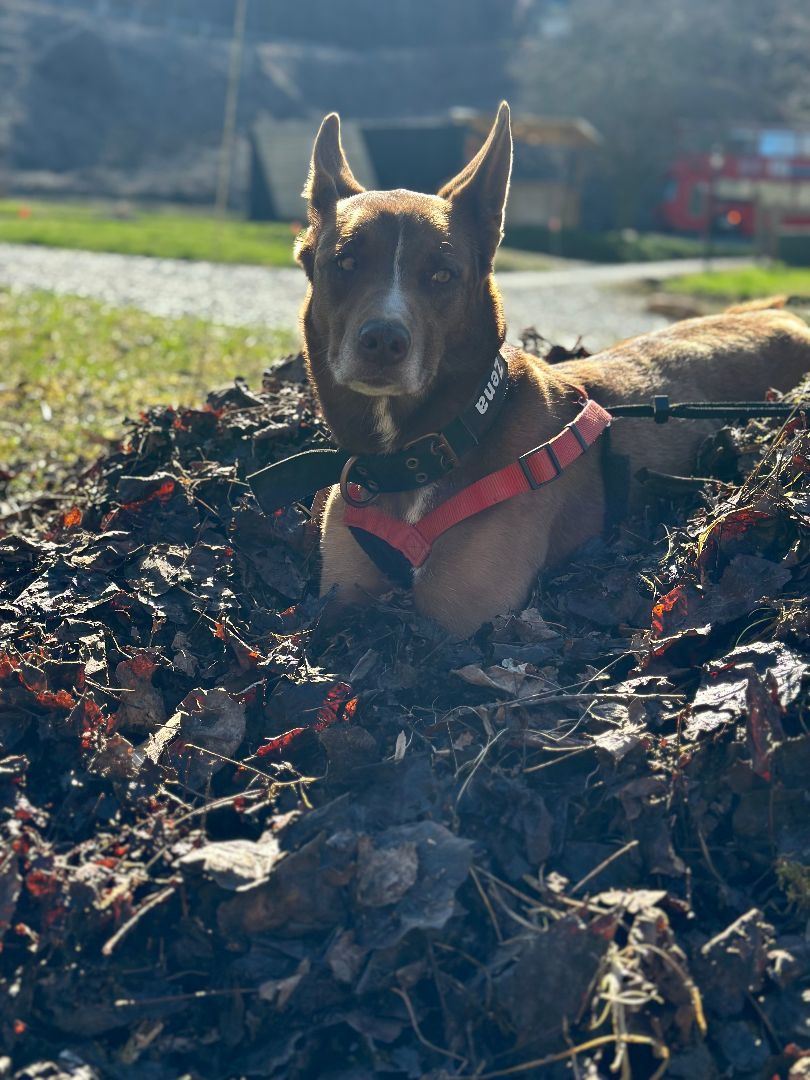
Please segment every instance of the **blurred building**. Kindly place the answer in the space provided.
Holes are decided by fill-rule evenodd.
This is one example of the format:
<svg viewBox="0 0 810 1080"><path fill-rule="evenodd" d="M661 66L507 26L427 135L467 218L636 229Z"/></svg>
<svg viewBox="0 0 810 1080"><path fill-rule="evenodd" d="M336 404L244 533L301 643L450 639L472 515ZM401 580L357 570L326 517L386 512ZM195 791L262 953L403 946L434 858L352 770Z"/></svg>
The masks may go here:
<svg viewBox="0 0 810 1080"><path fill-rule="evenodd" d="M464 166L483 144L494 114L455 109L442 116L391 120L361 120L342 123L342 140L354 173L363 186L382 189L400 188L433 193ZM509 225L576 227L579 223L585 156L601 141L598 134L586 121L517 116L513 121L515 157L508 212ZM250 216L256 220L296 220L302 216L301 187L307 172L317 123L295 120L278 120L264 113L253 127L251 142Z"/></svg>

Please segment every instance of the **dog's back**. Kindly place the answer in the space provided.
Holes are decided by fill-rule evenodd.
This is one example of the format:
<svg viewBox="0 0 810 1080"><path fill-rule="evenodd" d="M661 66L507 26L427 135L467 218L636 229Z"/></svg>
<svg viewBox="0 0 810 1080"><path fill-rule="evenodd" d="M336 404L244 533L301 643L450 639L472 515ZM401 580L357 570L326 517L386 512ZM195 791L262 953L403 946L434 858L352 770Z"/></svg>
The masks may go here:
<svg viewBox="0 0 810 1080"><path fill-rule="evenodd" d="M666 392L666 386L674 382L682 396L695 400L723 400L733 387L733 399L762 400L768 389L786 390L792 388L810 369L810 330L801 318L789 311L771 306L766 307L739 307L719 315L691 319L623 342L584 360L568 361L555 367L564 377L584 382L592 393L620 395L614 402L648 401L652 394ZM617 378L617 364L624 368L624 379Z"/></svg>
<svg viewBox="0 0 810 1080"><path fill-rule="evenodd" d="M654 395L665 394L682 401L764 400L769 389L785 391L794 387L810 369L810 328L792 312L768 306L748 308L719 315L693 319L629 340L584 360L571 361L554 366L561 376L586 386L589 393L607 406L626 403L649 403ZM642 420L617 420L611 436L616 452L630 454L654 470L686 475L694 468L695 457L701 442L719 423L673 420L664 427ZM635 489L631 502L638 502L641 492Z"/></svg>

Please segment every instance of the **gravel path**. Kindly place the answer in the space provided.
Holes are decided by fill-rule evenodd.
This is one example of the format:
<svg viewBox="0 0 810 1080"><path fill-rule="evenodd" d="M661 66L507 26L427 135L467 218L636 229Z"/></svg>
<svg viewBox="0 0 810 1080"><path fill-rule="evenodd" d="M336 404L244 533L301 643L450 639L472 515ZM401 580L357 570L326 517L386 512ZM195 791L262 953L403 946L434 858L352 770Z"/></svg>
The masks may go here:
<svg viewBox="0 0 810 1080"><path fill-rule="evenodd" d="M294 330L304 290L304 274L298 269L216 264L7 244L0 244L0 284L24 289L37 288L92 297L115 305L134 306L161 316L193 315L232 325L265 324ZM585 345L593 351L624 337L666 325L666 318L646 312L644 299L625 288L646 279L659 279L702 269L701 260L680 260L667 262L601 266L581 265L542 272L524 271L500 274L499 280L513 337L521 328L532 325L547 339L570 346L581 334ZM738 265L741 260L717 260L715 266Z"/></svg>

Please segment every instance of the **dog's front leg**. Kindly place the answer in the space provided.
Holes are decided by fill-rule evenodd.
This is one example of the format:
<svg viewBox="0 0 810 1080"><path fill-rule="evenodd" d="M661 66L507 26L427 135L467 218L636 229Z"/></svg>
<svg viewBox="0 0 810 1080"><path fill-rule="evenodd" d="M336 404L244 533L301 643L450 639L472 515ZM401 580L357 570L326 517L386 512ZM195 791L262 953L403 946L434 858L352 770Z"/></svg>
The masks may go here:
<svg viewBox="0 0 810 1080"><path fill-rule="evenodd" d="M334 486L327 497L321 520L321 548L322 562L320 594L324 595L337 586L334 603L336 609L357 603L367 604L375 597L391 589L391 584L358 544L342 521L343 508L344 504L338 488Z"/></svg>
<svg viewBox="0 0 810 1080"><path fill-rule="evenodd" d="M445 626L454 638L462 639L475 632L482 623L522 608L536 580L538 571L545 565L549 548L549 528L546 520L538 521L531 494L512 500L509 504L493 509L457 526L441 537L424 567L414 574L414 591L416 606L420 612Z"/></svg>

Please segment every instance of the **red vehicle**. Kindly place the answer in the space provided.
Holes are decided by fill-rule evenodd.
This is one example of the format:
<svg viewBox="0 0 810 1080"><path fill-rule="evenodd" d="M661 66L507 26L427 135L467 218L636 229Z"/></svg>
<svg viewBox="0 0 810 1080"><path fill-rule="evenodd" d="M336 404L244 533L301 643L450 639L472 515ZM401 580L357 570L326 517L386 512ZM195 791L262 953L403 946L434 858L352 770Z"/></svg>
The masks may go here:
<svg viewBox="0 0 810 1080"><path fill-rule="evenodd" d="M751 237L757 232L759 215L778 219L780 228L796 230L810 228L810 131L784 128L747 127L734 130L723 143L710 151L684 152L677 157L670 168L658 214L662 225L677 232L704 233L709 229Z"/></svg>

